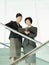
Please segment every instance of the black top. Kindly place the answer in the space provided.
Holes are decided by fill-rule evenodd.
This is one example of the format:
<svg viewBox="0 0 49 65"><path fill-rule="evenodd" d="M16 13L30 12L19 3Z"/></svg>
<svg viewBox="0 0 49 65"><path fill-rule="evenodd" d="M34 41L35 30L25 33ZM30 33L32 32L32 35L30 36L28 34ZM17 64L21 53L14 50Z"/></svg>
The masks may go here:
<svg viewBox="0 0 49 65"><path fill-rule="evenodd" d="M26 30L30 32L27 36L33 38L34 39L37 35L37 27L31 26L32 27L20 28L19 27L19 32L20 32L26 35L24 32L25 30L26 32Z"/></svg>
<svg viewBox="0 0 49 65"><path fill-rule="evenodd" d="M19 27L19 32L21 32L23 34L33 39L37 36L37 27L31 26L32 27L20 28ZM28 44L33 46L35 48L36 47L36 43L34 41L30 41L29 39L24 38L24 43L22 44L24 48L25 44L27 47ZM23 32L26 31L26 30L30 32L28 35L27 35Z"/></svg>
<svg viewBox="0 0 49 65"><path fill-rule="evenodd" d="M31 32L27 35L27 36L33 39L37 36L37 27L32 26L28 28L27 26L27 31ZM26 41L26 46L29 45L33 46L34 49L36 47L36 43L33 41L31 41L25 38L24 41ZM24 44L25 46L25 43Z"/></svg>
<svg viewBox="0 0 49 65"><path fill-rule="evenodd" d="M29 34L28 35L28 36L34 39L37 35L37 27L31 26L32 27L28 28L28 31L31 33Z"/></svg>
<svg viewBox="0 0 49 65"><path fill-rule="evenodd" d="M21 25L16 23L16 21L10 21L9 23L5 24L7 26L17 31L18 31L18 28L22 28L22 26ZM12 38L17 38L21 41L22 41L22 37L19 35L11 31L10 34L9 39Z"/></svg>

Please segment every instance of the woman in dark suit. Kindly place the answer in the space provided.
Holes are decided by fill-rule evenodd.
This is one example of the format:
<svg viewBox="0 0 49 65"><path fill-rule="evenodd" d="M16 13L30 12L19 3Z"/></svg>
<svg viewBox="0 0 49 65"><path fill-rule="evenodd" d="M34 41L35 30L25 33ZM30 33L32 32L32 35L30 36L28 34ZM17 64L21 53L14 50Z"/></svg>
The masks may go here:
<svg viewBox="0 0 49 65"><path fill-rule="evenodd" d="M21 49L22 37L19 35L11 31L10 34L9 38L10 40L10 56L11 62L15 62L13 61L17 59L21 56ZM10 21L9 23L5 24L7 26L17 31L19 31L18 28L22 28L22 27L19 23L21 22L22 18L22 14L18 13L16 15L16 21Z"/></svg>
<svg viewBox="0 0 49 65"><path fill-rule="evenodd" d="M37 35L37 28L32 26L31 23L32 25L32 18L31 17L27 17L25 20L25 22L27 26L25 29L24 34L27 35L27 36L32 38L33 40ZM28 53L29 52L35 48L36 48L36 43L25 38L24 39L23 44L24 50L24 54ZM36 54L35 54L33 55L32 55L26 58L25 60L27 64L28 65L32 65L30 64L35 65L36 65Z"/></svg>

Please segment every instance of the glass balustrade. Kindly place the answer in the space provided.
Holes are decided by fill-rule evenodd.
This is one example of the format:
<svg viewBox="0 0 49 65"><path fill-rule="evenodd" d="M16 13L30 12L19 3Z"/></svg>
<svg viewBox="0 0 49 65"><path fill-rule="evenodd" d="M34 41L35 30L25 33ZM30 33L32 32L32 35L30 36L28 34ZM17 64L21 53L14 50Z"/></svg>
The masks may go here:
<svg viewBox="0 0 49 65"><path fill-rule="evenodd" d="M15 64L18 65L16 64L20 65L24 65L22 64L26 65L27 61L29 64L31 61L31 65L34 61L36 65L39 65L37 64L42 65L40 64L44 65L42 64L48 65L49 63L49 50L48 52L49 48L49 42L46 42L46 45L45 43L43 44L40 42L36 40L32 40L32 38L18 32L18 34L19 34L25 37L22 37L23 41L22 42L23 47L21 47L21 55L18 59L14 61L13 65ZM0 42L0 46L1 44L2 48L0 48L0 56L1 60L0 58L0 64L3 65L3 64L7 65L11 64L12 65L10 59L9 60L10 56L10 47L9 49L10 45L10 42L8 43L9 42L5 43L7 42L3 43ZM10 29L10 32L12 30L12 31L17 33L17 32L11 29L3 25L3 27L7 28L9 30ZM33 46L36 42L36 47L34 49L34 46ZM26 38L26 40L28 40L28 41L24 42ZM35 43L32 42L35 41ZM2 34L1 33L1 35L2 35ZM5 40L6 40L6 39L5 38ZM29 40L29 43L28 42ZM38 44L39 44L39 45L38 46ZM44 44L45 44L45 45L44 46ZM22 52L23 52L23 53L22 54ZM28 38L28 39L27 39L27 38Z"/></svg>

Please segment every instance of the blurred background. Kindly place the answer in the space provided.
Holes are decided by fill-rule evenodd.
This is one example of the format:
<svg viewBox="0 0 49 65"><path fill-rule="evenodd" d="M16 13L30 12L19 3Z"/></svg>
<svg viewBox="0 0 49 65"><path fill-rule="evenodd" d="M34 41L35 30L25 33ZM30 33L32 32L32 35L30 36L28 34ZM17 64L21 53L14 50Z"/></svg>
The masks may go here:
<svg viewBox="0 0 49 65"><path fill-rule="evenodd" d="M48 40L49 40L49 0L0 0L0 23L1 21L4 25L5 24L11 21L12 20L14 20L15 22L16 18L15 16L17 13L21 13L23 16L23 18L20 24L24 27L26 26L24 22L24 19L29 16L32 17L33 21L32 25L38 28L38 33L36 39L37 40L43 43L44 42ZM9 34L10 32L4 28L4 27L0 25L0 42L5 43L9 43L9 38L8 40Z"/></svg>

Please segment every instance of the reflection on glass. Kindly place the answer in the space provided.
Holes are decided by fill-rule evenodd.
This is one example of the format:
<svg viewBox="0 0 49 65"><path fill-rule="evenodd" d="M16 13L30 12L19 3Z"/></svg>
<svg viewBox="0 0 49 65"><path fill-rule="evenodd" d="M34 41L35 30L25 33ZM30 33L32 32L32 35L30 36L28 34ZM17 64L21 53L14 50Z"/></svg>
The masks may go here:
<svg viewBox="0 0 49 65"><path fill-rule="evenodd" d="M23 65L23 64L26 65L29 60L29 62L31 65L32 63L30 63L30 62L33 62L33 59L35 63L34 64L38 65L38 64L41 65L38 63L43 62L41 64L45 64L48 65L49 64L49 52L46 51L49 49L49 47L46 45L40 48L39 50L38 49L36 53L32 53L30 55L26 56L25 58L19 61L18 61L18 65ZM24 56L24 54L28 53L29 52L33 49L35 49L32 47L32 44L27 44L27 46L26 45L24 45L23 50L24 53L21 53L21 56ZM24 40L23 40L23 44L26 44L24 43L25 39L28 40L28 39L24 38ZM29 40L29 42L33 42ZM17 64L17 62L15 64ZM27 46L29 46L27 47ZM24 47L26 47L24 48ZM28 42L28 41L27 41ZM28 49L27 49L28 48ZM30 49L29 49L30 48ZM6 49L7 50L7 49ZM8 56L9 57L9 56Z"/></svg>
<svg viewBox="0 0 49 65"><path fill-rule="evenodd" d="M26 62L28 62L29 61L30 64L30 61L33 62L34 59L34 62L36 62L34 65L43 65L44 64L44 65L49 65L49 51L46 50L49 50L49 46L46 45L49 44L49 43L46 44L37 50L36 52L35 51L20 60L18 60L15 64L17 64L18 63L18 65L27 65ZM35 54L36 54L36 58L35 58ZM30 65L33 65L32 63ZM35 60L35 59L37 59ZM22 54L23 55L23 54Z"/></svg>

